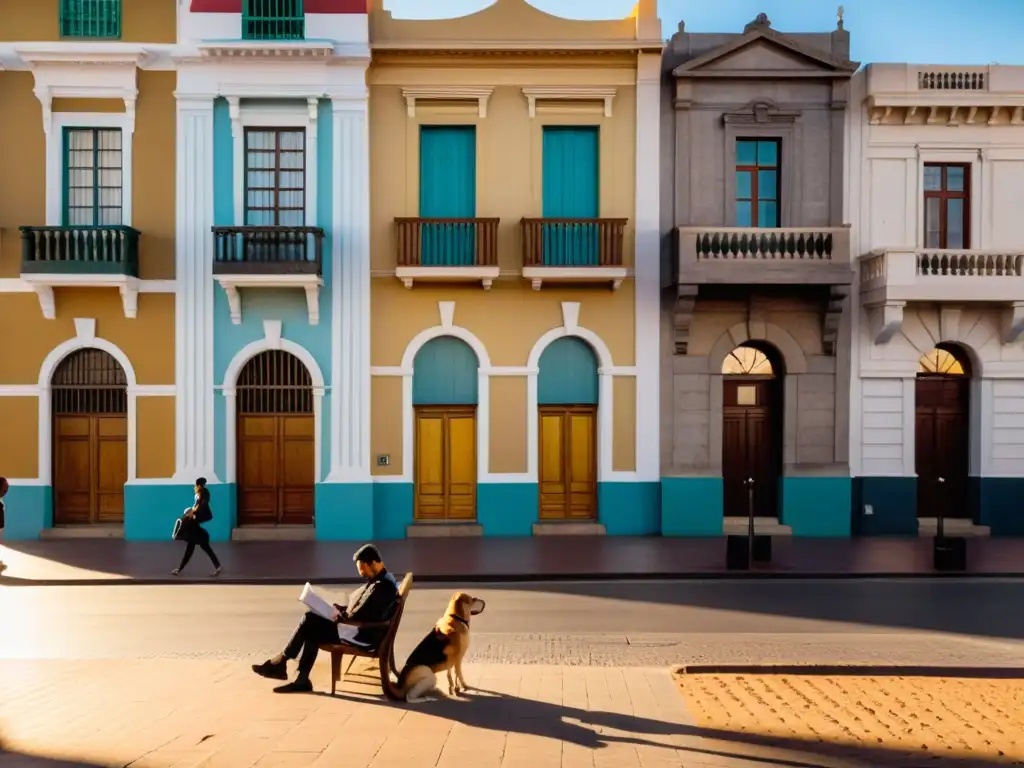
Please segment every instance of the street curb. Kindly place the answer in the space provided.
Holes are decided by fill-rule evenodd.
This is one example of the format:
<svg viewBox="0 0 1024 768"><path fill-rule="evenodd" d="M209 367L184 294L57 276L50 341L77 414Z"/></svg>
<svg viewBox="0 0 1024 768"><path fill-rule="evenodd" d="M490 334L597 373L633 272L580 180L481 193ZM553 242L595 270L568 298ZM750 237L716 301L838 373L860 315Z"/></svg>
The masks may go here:
<svg viewBox="0 0 1024 768"><path fill-rule="evenodd" d="M419 577L416 583L462 583L485 584L629 581L782 581L827 580L833 581L977 579L982 580L1005 579L1024 579L1024 572L1010 572L974 573L967 572L887 573L839 573L819 572L788 573L749 571L745 572L631 573L496 574L486 575L460 574L439 574ZM353 585L362 583L362 579L355 577L322 578L312 577L253 577L247 578L211 577L109 578L58 579L26 579L13 576L0 576L0 586L23 587L66 586L154 586L178 585L300 586L308 581L321 585Z"/></svg>
<svg viewBox="0 0 1024 768"><path fill-rule="evenodd" d="M679 676L710 674L814 676L887 676L1000 679L1024 679L1024 667L946 666L845 664L830 665L812 664L701 664L672 667L672 675Z"/></svg>

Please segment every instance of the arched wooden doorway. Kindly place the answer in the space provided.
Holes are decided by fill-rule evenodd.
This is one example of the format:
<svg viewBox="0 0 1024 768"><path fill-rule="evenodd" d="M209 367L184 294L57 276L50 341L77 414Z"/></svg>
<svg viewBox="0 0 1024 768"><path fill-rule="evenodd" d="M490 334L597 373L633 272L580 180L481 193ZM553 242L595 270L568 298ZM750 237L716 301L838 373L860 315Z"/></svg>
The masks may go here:
<svg viewBox="0 0 1024 768"><path fill-rule="evenodd" d="M538 381L538 452L539 516L541 520L594 520L597 515L597 445L598 367L596 356L590 346L578 337L563 337L547 346L540 358Z"/></svg>
<svg viewBox="0 0 1024 768"><path fill-rule="evenodd" d="M250 360L240 372L236 386L237 430L237 508L239 525L312 525L314 514L315 456L315 423L311 375L299 358L285 351L273 350L259 353Z"/></svg>
<svg viewBox="0 0 1024 768"><path fill-rule="evenodd" d="M725 516L747 516L749 503L749 479L754 479L754 515L761 517L776 517L778 509L778 485L782 467L783 423L783 371L780 358L773 348L752 341L734 349L723 362L723 421L722 444L723 500Z"/></svg>
<svg viewBox="0 0 1024 768"><path fill-rule="evenodd" d="M476 519L477 464L476 415L478 400L478 360L472 348L462 340L451 336L443 336L430 341L419 350L414 360L413 403L415 414L414 481L414 519L418 521L471 521Z"/></svg>
<svg viewBox="0 0 1024 768"><path fill-rule="evenodd" d="M919 359L916 387L915 455L917 478L917 508L919 517L935 518L941 514L949 518L964 518L970 516L968 501L969 452L970 363L963 351L952 345L941 344Z"/></svg>
<svg viewBox="0 0 1024 768"><path fill-rule="evenodd" d="M127 378L120 364L108 353L99 349L88 348L71 352L56 368L51 381L51 403L53 438L54 525L121 524L124 518L124 486L128 479L127 416Z"/></svg>

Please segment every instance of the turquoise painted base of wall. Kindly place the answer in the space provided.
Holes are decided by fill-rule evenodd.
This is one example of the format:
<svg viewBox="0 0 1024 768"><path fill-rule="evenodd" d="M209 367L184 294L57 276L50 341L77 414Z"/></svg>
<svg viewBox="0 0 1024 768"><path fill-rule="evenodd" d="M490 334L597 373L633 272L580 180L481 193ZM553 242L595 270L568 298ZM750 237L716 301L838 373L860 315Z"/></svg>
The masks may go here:
<svg viewBox="0 0 1024 768"><path fill-rule="evenodd" d="M174 522L186 508L191 506L194 496L193 485L125 485L125 516L124 521L125 541L166 541L171 539ZM228 541L235 526L235 486L231 484L215 484L209 486L213 519L204 526L209 533L212 541Z"/></svg>
<svg viewBox="0 0 1024 768"><path fill-rule="evenodd" d="M332 541L368 540L374 537L374 518L375 486L371 483L331 484L316 484L315 489L315 531L317 540Z"/></svg>
<svg viewBox="0 0 1024 768"><path fill-rule="evenodd" d="M477 521L482 526L484 537L519 537L532 535L532 526L539 520L539 506L538 485L534 483L481 483L477 490Z"/></svg>
<svg viewBox="0 0 1024 768"><path fill-rule="evenodd" d="M385 540L405 539L407 527L413 522L414 502L412 483L387 483L374 483L373 510L373 539Z"/></svg>
<svg viewBox="0 0 1024 768"><path fill-rule="evenodd" d="M918 530L916 503L916 477L854 477L852 483L852 527L854 535L871 536L917 536ZM871 506L871 514L865 514L865 506Z"/></svg>
<svg viewBox="0 0 1024 768"><path fill-rule="evenodd" d="M3 531L3 539L9 541L23 541L38 540L43 530L52 527L52 488L48 486L20 486L11 486L3 500L5 507L5 527Z"/></svg>
<svg viewBox="0 0 1024 768"><path fill-rule="evenodd" d="M991 536L1024 536L1024 478L970 478L975 504L974 519L978 524L989 527Z"/></svg>
<svg viewBox="0 0 1024 768"><path fill-rule="evenodd" d="M791 527L793 536L810 537L850 537L852 528L851 509L851 477L782 477L782 500L781 523Z"/></svg>
<svg viewBox="0 0 1024 768"><path fill-rule="evenodd" d="M665 536L713 537L723 535L723 492L722 479L718 477L667 477L661 479L661 534Z"/></svg>
<svg viewBox="0 0 1024 768"><path fill-rule="evenodd" d="M605 527L608 535L619 536L642 536L657 535L661 530L661 484L657 482L604 482L598 484L598 519Z"/></svg>

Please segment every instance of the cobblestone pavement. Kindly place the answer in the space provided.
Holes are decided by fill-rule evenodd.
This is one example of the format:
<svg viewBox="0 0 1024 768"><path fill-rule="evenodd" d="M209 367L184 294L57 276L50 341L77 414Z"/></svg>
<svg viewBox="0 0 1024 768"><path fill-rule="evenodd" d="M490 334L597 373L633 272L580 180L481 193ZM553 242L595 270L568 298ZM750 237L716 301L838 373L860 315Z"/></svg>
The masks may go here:
<svg viewBox="0 0 1024 768"><path fill-rule="evenodd" d="M696 674L678 676L678 683L698 726L753 737L834 745L836 755L846 748L878 747L891 752L891 761L917 765L932 765L946 757L1020 765L1024 764L1024 681L1018 680L888 676L884 677Z"/></svg>

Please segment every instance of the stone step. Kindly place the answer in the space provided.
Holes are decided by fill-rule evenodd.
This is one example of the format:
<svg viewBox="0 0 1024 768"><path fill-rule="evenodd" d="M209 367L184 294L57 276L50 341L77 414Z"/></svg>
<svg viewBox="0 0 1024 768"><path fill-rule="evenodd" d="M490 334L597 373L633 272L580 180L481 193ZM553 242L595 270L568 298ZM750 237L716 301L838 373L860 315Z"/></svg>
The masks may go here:
<svg viewBox="0 0 1024 768"><path fill-rule="evenodd" d="M595 522L552 521L533 524L532 535L539 536L551 535L572 536L601 536L606 535L606 527L602 524Z"/></svg>
<svg viewBox="0 0 1024 768"><path fill-rule="evenodd" d="M483 537L483 527L476 523L447 523L419 522L407 526L406 532L407 538L438 538L461 537Z"/></svg>
<svg viewBox="0 0 1024 768"><path fill-rule="evenodd" d="M231 537L233 541L243 542L262 541L313 541L316 537L315 527L311 525L258 525L234 528Z"/></svg>
<svg viewBox="0 0 1024 768"><path fill-rule="evenodd" d="M760 535L785 536L792 536L792 527L781 524L777 518L769 517L754 517L755 534ZM725 517L723 525L723 535L747 535L749 524L748 518L738 517Z"/></svg>
<svg viewBox="0 0 1024 768"><path fill-rule="evenodd" d="M945 519L944 524L944 532L947 536L966 537L988 537L990 533L990 527L977 525L970 519L955 518L957 519ZM937 535L938 523L937 518L918 518L918 536L923 537L933 537Z"/></svg>
<svg viewBox="0 0 1024 768"><path fill-rule="evenodd" d="M88 524L84 525L77 525L59 526L42 530L39 537L44 540L91 539L124 539L124 525L95 524Z"/></svg>

